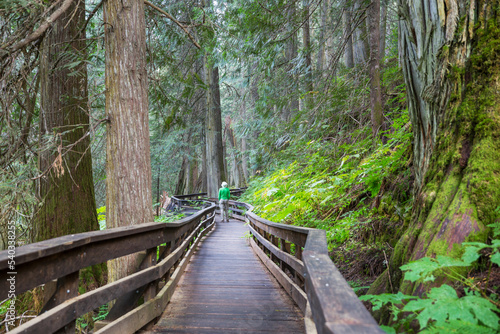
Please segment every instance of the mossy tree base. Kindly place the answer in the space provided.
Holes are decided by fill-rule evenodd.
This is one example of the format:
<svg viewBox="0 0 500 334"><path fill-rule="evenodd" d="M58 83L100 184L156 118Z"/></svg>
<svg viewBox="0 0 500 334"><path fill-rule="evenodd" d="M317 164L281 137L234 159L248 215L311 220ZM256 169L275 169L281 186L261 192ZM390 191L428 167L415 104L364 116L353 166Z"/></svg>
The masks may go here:
<svg viewBox="0 0 500 334"><path fill-rule="evenodd" d="M472 1L468 4L460 4L453 14L449 8L447 15L455 15L459 23L455 26L448 20L433 23L444 30L436 59L431 56L426 59L420 58L420 67L414 67L416 58L404 59L405 77L410 88L409 97L412 120L424 117L437 121L436 129L423 129L421 124L414 125L416 166L422 176L421 185L417 191L411 225L396 246L390 261L389 270L374 283L369 293L390 292L391 286L406 294L424 294L431 285L418 282L411 284L403 280L399 267L405 263L424 257L434 257L438 255L445 255L458 258L463 254L462 242L471 241L486 242L489 234L488 225L499 223L500 215L497 209L500 205L500 47L497 41L500 37L499 21L500 17L499 2ZM422 18L402 0L401 5L407 10L406 15L415 19L405 23L406 30ZM403 43L407 48L406 52L423 49L413 37L406 34ZM437 74L432 82L424 81L429 70ZM415 85L415 77L421 79L421 86ZM424 138L431 141L423 146L420 141ZM441 284L445 279L439 279L432 285ZM442 101L448 101L443 108L438 107ZM425 26L419 26L420 31L425 35ZM436 142L432 143L433 132ZM482 8L476 14L475 8ZM433 153L427 156L421 152Z"/></svg>

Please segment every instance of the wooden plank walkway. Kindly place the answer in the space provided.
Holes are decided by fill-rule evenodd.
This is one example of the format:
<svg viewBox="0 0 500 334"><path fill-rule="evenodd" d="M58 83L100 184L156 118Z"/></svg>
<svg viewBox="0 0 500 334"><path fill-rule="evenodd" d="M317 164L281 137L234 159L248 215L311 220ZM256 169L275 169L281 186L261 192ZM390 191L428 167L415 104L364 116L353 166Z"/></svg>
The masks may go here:
<svg viewBox="0 0 500 334"><path fill-rule="evenodd" d="M279 285L253 252L244 236L248 230L242 221L232 220L228 223L220 223L220 217L214 230L207 239L203 241L189 263L170 302L158 323L147 333L270 333L305 333L303 315L291 299Z"/></svg>

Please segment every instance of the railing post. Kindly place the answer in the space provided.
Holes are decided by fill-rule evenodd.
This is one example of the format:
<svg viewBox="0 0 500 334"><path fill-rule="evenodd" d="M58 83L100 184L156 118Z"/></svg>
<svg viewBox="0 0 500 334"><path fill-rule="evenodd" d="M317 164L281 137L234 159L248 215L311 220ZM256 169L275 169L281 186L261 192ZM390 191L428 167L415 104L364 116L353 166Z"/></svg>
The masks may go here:
<svg viewBox="0 0 500 334"><path fill-rule="evenodd" d="M285 239L280 238L280 249L286 253L290 254L290 244L287 244ZM284 263L283 261L280 261L280 267L283 272L285 268Z"/></svg>
<svg viewBox="0 0 500 334"><path fill-rule="evenodd" d="M40 313L41 314L48 310L53 308L59 305L65 301L74 297L78 297L79 275L79 271L77 271L57 279L57 282L46 284L47 291L46 291L48 299L44 300L45 303ZM76 321L73 321L66 325L55 333L62 334L74 334L76 326Z"/></svg>
<svg viewBox="0 0 500 334"><path fill-rule="evenodd" d="M146 256L143 261L143 265L141 265L141 269L144 269L148 267L155 266L157 263L157 247L153 247L155 248L148 249L146 255ZM156 296L157 292L157 284L156 282L152 282L146 289L143 296L144 296L144 301L147 301L154 298Z"/></svg>
<svg viewBox="0 0 500 334"><path fill-rule="evenodd" d="M270 235L271 242L274 246L279 247L279 241L278 237L274 236L275 235ZM274 254L270 253L272 254L271 259L276 263L277 261L280 265L281 268L282 266L282 261L277 257Z"/></svg>

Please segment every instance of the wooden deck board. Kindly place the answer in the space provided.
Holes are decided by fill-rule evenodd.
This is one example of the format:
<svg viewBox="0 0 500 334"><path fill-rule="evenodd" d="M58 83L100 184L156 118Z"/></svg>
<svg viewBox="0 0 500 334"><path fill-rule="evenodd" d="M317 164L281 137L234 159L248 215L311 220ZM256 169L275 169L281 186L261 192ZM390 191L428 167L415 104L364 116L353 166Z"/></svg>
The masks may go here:
<svg viewBox="0 0 500 334"><path fill-rule="evenodd" d="M170 302L160 320L149 333L197 333L201 334L224 333L304 333L304 321L301 312L291 299L279 285L253 252L244 236L248 229L239 221L231 219L229 223L218 223L214 232L200 246L188 265Z"/></svg>

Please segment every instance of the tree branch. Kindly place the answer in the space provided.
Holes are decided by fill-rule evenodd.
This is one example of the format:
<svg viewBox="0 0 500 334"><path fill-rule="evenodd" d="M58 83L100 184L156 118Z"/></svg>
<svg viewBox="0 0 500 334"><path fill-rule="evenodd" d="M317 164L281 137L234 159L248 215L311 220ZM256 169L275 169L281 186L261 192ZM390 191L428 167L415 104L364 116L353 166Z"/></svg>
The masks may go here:
<svg viewBox="0 0 500 334"><path fill-rule="evenodd" d="M156 10L165 16L172 21L177 25L186 33L189 38L198 49L201 49L201 47L196 41L194 38L186 28L184 25L183 25L172 16L170 14L158 7L146 0L144 0L144 3L149 6Z"/></svg>
<svg viewBox="0 0 500 334"><path fill-rule="evenodd" d="M47 18L46 21L41 24L34 32L24 39L9 48L3 49L0 48L0 58L4 57L10 53L14 52L24 47L30 43L40 38L52 24L54 22L68 9L73 2L73 0L65 0L62 5Z"/></svg>

